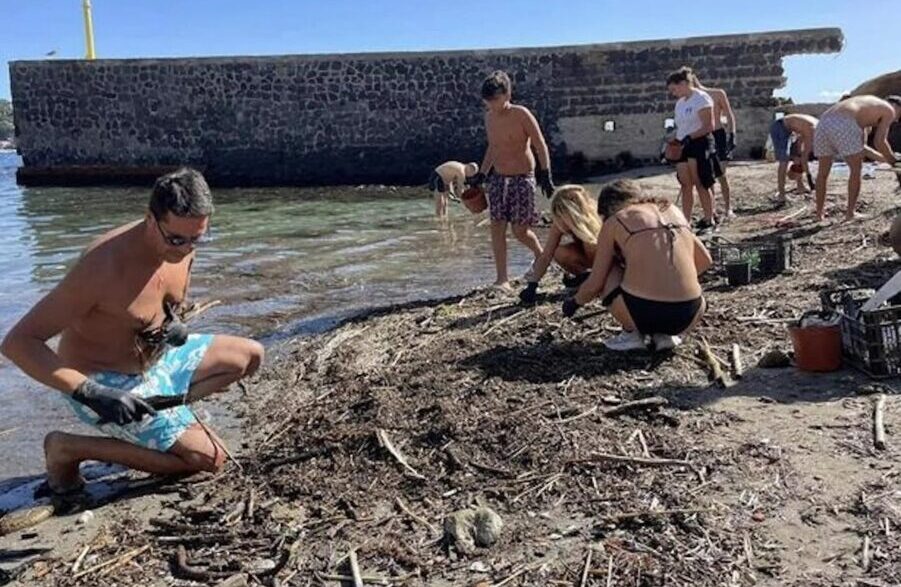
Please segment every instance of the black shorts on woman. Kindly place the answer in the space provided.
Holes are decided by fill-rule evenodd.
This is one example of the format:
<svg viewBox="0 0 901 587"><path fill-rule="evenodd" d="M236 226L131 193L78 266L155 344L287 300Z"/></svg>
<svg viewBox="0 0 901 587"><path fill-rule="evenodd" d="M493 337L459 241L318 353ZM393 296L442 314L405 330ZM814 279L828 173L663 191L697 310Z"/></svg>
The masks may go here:
<svg viewBox="0 0 901 587"><path fill-rule="evenodd" d="M690 139L687 145L683 147L682 156L676 163L682 163L692 159L697 160L698 175L702 185L707 189L713 186L717 178L721 177L724 173L716 152L713 136L709 134L702 137Z"/></svg>

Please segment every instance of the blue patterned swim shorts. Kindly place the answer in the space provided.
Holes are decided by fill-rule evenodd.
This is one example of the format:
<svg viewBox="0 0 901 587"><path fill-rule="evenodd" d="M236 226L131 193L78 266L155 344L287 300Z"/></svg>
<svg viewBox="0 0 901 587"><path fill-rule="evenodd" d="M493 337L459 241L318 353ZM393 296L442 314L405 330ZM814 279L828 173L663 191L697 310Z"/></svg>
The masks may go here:
<svg viewBox="0 0 901 587"><path fill-rule="evenodd" d="M184 345L167 349L160 359L143 374L126 374L114 372L101 372L92 374L89 378L100 384L125 391L142 398L161 395L168 396L182 395L188 392L193 375L213 341L214 336L205 334L191 334ZM65 395L70 405L82 421L96 427L106 435L144 447L164 452L168 451L186 429L197 421L188 407L184 406L158 411L156 417L151 418L146 416L140 421L121 426L111 423L98 424L99 417L93 410Z"/></svg>

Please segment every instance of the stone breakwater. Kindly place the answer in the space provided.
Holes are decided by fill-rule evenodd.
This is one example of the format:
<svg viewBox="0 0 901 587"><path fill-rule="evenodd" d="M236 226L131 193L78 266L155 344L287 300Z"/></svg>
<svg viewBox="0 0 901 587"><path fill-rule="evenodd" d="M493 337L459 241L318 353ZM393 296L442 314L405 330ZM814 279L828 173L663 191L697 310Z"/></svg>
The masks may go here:
<svg viewBox="0 0 901 587"><path fill-rule="evenodd" d="M287 184L423 183L433 165L447 159L480 160L485 145L482 109L478 93L482 77L494 69L506 69L514 80L515 99L533 110L546 132L558 174L583 172L610 163L625 151L638 160L657 158L666 118L672 116L673 101L667 94L664 81L668 72L686 63L694 67L706 84L726 88L739 119L739 143L742 156L765 142L768 123L778 102L772 92L784 85L782 59L790 54L838 52L844 43L840 29L807 30L579 46L455 52L75 61L15 61L10 70L18 146L27 173L54 172L55 181L64 182L68 171L86 167L110 169L188 164L203 168L213 183L238 185Z"/></svg>

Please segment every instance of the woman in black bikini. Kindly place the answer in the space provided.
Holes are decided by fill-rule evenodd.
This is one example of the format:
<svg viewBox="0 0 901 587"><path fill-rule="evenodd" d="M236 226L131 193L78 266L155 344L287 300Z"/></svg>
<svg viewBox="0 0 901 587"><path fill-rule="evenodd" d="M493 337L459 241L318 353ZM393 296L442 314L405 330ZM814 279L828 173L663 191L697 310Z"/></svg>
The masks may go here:
<svg viewBox="0 0 901 587"><path fill-rule="evenodd" d="M709 268L712 262L709 252L692 232L684 215L667 200L643 196L640 185L632 180L617 180L602 188L598 201L598 213L604 218L591 275L574 296L563 302L563 313L571 317L580 307L600 295L611 313L623 327L623 333L604 342L612 350L646 349L650 341L657 350L673 348L681 342L680 336L695 326L706 308L698 276Z"/></svg>

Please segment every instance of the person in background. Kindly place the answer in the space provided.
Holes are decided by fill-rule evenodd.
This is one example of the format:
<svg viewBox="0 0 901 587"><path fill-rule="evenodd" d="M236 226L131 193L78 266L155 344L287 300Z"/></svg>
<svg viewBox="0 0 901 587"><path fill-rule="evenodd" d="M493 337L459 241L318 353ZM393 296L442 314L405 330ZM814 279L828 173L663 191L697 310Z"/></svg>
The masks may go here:
<svg viewBox="0 0 901 587"><path fill-rule="evenodd" d="M598 211L603 220L591 274L575 294L563 302L563 314L569 318L582 306L599 296L612 315L622 325L623 333L603 342L609 349L619 351L644 349L651 345L658 350L670 349L681 343L681 336L696 325L704 313L706 305L698 277L711 266L712 260L709 252L692 232L685 216L667 200L644 195L639 183L633 180L622 179L603 186L598 199Z"/></svg>
<svg viewBox="0 0 901 587"><path fill-rule="evenodd" d="M723 216L726 221L735 217L731 199L731 190L726 172L727 162L732 160L734 151L736 147L735 137L737 130L736 116L726 93L723 89L707 87L701 83L696 73L694 77L695 84L698 89L707 93L712 99L714 103L714 127L713 136L716 152L722 173L718 179L723 198L724 212ZM728 132L724 126L724 118L728 127Z"/></svg>
<svg viewBox="0 0 901 587"><path fill-rule="evenodd" d="M537 121L527 108L512 103L512 85L509 76L504 71L495 71L482 82L481 95L486 108L485 121L488 147L479 172L469 181L469 185L478 186L487 183L486 193L490 209L492 246L496 269L495 289L510 292L508 274L506 233L508 225L512 225L513 235L531 251L536 260L542 251L541 244L531 227L538 221L535 198L538 187L549 199L555 190L551 175L549 151ZM486 175L492 168L495 172L490 176ZM536 171L536 156L539 163Z"/></svg>
<svg viewBox="0 0 901 587"><path fill-rule="evenodd" d="M433 170L428 182L429 190L433 193L435 201L435 212L437 217L442 218L447 215L447 204L448 198L458 199L465 188L465 180L475 175L479 169L477 162L465 164L455 161L446 161Z"/></svg>
<svg viewBox="0 0 901 587"><path fill-rule="evenodd" d="M694 204L694 191L697 190L703 211L703 219L697 223L697 229L700 233L715 228L715 209L713 197L710 191L721 171L714 149L712 135L715 126L714 119L714 102L710 96L694 86L694 74L690 67L682 67L667 78L667 87L671 94L678 99L675 108L676 138L681 144L681 157L676 162L677 176L681 189L683 213L687 219L691 220Z"/></svg>
<svg viewBox="0 0 901 587"><path fill-rule="evenodd" d="M526 304L535 303L539 283L553 260L569 274L564 277L564 287L577 287L587 279L594 261L598 235L601 228L601 221L596 210L596 203L594 199L584 187L577 185L566 185L558 188L551 199L550 206L553 221L544 245L542 252L536 260L530 280L520 294L520 299ZM563 243L568 236L570 242Z"/></svg>
<svg viewBox="0 0 901 587"><path fill-rule="evenodd" d="M823 221L825 214L825 204L827 183L835 157L842 157L849 167L848 198L845 220L852 220L858 217L857 205L861 184L863 160L868 153L894 167L900 161L889 146L888 137L890 127L901 119L901 96L893 95L883 99L869 95L850 97L833 105L821 117L814 134L814 152L818 160L818 175L816 181L816 220ZM876 150L867 151L867 131L875 132L874 143Z"/></svg>
<svg viewBox="0 0 901 587"><path fill-rule="evenodd" d="M46 488L50 493L63 494L80 490L84 484L78 465L87 460L107 462L154 474L169 475L220 470L225 460L224 444L184 404L223 390L231 384L253 374L263 361L264 349L257 341L224 335L190 334L171 308L185 301L196 249L208 232L213 207L212 196L202 174L186 167L157 179L144 218L114 229L94 240L64 278L11 329L0 346L1 352L34 380L60 392L77 416L106 436L89 436L53 431L44 440L47 473ZM155 398L178 404L155 410ZM46 342L59 334L59 344L54 350Z"/></svg>
<svg viewBox="0 0 901 587"><path fill-rule="evenodd" d="M808 183L812 183L809 167L809 163L813 149L814 133L819 120L813 116L802 114L788 114L781 118L774 120L770 127L770 136L778 165L777 176L777 201L784 204L787 200L785 190L786 178L790 164L800 165L801 173L792 172L797 183L796 189L797 193L809 193L809 189L804 185L804 176L808 178Z"/></svg>

